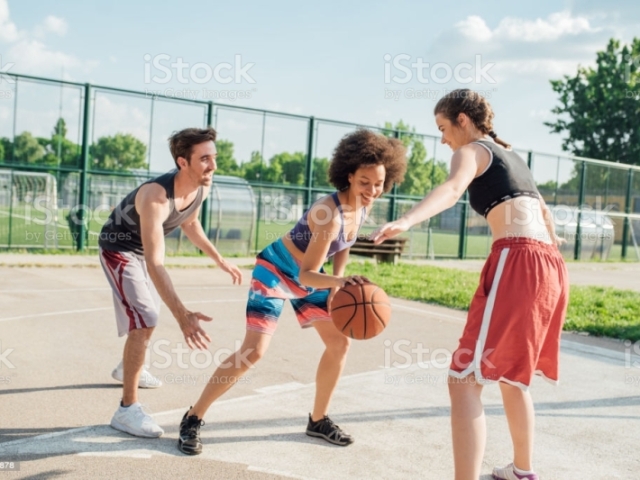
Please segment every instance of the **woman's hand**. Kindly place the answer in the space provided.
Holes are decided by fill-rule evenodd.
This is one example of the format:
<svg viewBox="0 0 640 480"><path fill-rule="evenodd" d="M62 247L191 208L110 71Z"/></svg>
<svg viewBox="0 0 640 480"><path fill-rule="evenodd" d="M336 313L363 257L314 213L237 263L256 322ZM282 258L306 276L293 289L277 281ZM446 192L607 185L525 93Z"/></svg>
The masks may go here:
<svg viewBox="0 0 640 480"><path fill-rule="evenodd" d="M373 241L375 245L382 243L384 240L392 238L406 231L410 228L409 222L402 218L395 221L387 223L377 229L369 235L369 239Z"/></svg>
<svg viewBox="0 0 640 480"><path fill-rule="evenodd" d="M371 283L369 279L363 276L355 275L351 275L353 276L348 276L340 278L341 282L340 288L343 288L348 285L355 285L360 284Z"/></svg>

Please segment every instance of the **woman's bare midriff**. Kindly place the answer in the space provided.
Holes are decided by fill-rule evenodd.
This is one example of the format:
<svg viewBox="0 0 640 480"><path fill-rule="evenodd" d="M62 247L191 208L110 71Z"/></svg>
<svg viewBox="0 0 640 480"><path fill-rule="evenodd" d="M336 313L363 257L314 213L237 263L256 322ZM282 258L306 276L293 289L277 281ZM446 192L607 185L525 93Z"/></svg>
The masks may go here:
<svg viewBox="0 0 640 480"><path fill-rule="evenodd" d="M531 197L520 197L505 201L492 209L487 216L487 221L491 229L493 241L503 238L515 238L519 237L530 238L546 243L552 243L550 235L544 222L543 212L541 204L539 200Z"/></svg>
<svg viewBox="0 0 640 480"><path fill-rule="evenodd" d="M282 237L282 241L284 245L289 252L298 263L302 262L304 255L304 253L299 250L294 244L292 240L289 235L289 231Z"/></svg>

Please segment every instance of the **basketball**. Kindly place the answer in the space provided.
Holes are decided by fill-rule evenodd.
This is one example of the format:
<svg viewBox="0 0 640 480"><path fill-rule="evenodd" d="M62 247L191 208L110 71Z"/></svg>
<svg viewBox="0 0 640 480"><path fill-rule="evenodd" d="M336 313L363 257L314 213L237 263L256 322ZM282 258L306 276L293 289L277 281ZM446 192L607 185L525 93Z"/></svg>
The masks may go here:
<svg viewBox="0 0 640 480"><path fill-rule="evenodd" d="M351 285L349 284L337 291L331 303L331 316L336 327L345 335L353 339L359 340L373 338L382 332L387 325L391 317L391 307L389 299L383 289L373 283Z"/></svg>

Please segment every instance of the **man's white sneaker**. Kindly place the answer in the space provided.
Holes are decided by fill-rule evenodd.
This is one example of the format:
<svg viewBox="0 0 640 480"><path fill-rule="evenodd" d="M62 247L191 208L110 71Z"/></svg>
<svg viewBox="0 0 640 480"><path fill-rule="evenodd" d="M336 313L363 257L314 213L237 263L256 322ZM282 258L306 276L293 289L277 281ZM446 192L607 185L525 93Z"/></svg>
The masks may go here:
<svg viewBox="0 0 640 480"><path fill-rule="evenodd" d="M144 388L149 389L158 388L162 386L162 381L153 375L147 370L146 366L144 365L139 379L138 386L140 388ZM112 378L122 383L124 378L123 369L123 365L121 361L120 363L112 372Z"/></svg>
<svg viewBox="0 0 640 480"><path fill-rule="evenodd" d="M143 406L137 402L125 408L120 406L113 416L110 424L113 428L130 434L135 436L156 438L161 436L164 432L162 428L158 425L148 413L144 411Z"/></svg>

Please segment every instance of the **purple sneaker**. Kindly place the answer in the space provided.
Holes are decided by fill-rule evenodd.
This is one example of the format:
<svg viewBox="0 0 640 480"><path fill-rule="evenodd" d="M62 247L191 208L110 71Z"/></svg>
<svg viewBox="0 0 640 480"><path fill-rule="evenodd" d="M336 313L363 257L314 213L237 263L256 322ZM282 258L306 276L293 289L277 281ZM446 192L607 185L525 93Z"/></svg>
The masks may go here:
<svg viewBox="0 0 640 480"><path fill-rule="evenodd" d="M493 478L497 480L539 480L538 475L534 473L524 474L520 474L516 473L513 463L501 468L494 468L493 473Z"/></svg>

